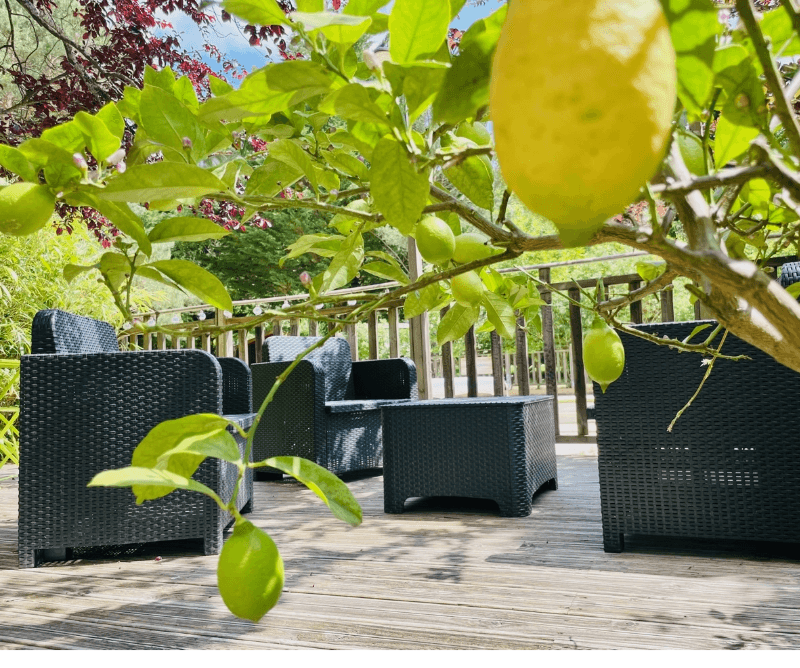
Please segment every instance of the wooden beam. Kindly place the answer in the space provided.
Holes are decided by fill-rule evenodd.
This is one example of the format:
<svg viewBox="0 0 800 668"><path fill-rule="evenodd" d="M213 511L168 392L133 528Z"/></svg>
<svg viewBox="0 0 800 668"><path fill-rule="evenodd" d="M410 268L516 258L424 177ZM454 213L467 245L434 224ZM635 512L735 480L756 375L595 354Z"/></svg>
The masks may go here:
<svg viewBox="0 0 800 668"><path fill-rule="evenodd" d="M494 396L505 396L505 390L503 372L502 340L495 329L490 333L491 341L491 355L492 365L493 387Z"/></svg>
<svg viewBox="0 0 800 668"><path fill-rule="evenodd" d="M466 370L468 390L467 397L478 397L477 360L477 351L475 329L473 324L467 332L465 336L465 350Z"/></svg>
<svg viewBox="0 0 800 668"><path fill-rule="evenodd" d="M442 371L444 382L444 392L446 398L454 398L454 392L455 366L451 342L448 342L441 346ZM450 307L447 306L440 310L440 317L443 318Z"/></svg>
<svg viewBox="0 0 800 668"><path fill-rule="evenodd" d="M247 364L249 364L248 335L248 331L245 329L239 329L238 332L239 343L238 348L238 357Z"/></svg>
<svg viewBox="0 0 800 668"><path fill-rule="evenodd" d="M257 325L255 328L254 356L253 363L259 363L263 362L263 352L264 330L264 325Z"/></svg>
<svg viewBox="0 0 800 668"><path fill-rule="evenodd" d="M631 303L630 312L631 322L634 324L639 324L643 323L643 312L641 300ZM632 281L628 283L628 288L630 292L640 288L642 285L642 280L637 281Z"/></svg>
<svg viewBox="0 0 800 668"><path fill-rule="evenodd" d="M345 336L350 346L352 361L358 361L358 336L356 326L355 324L345 325Z"/></svg>
<svg viewBox="0 0 800 668"><path fill-rule="evenodd" d="M308 336L317 336L318 328L318 321L309 319L308 322Z"/></svg>
<svg viewBox="0 0 800 668"><path fill-rule="evenodd" d="M377 311L373 311L369 314L368 321L368 337L369 359L374 360L379 359L378 334L378 328Z"/></svg>
<svg viewBox="0 0 800 668"><path fill-rule="evenodd" d="M166 339L164 332L158 332L156 337L157 341L156 346L157 350L167 350Z"/></svg>
<svg viewBox="0 0 800 668"><path fill-rule="evenodd" d="M399 332L399 312L397 307L390 307L387 312L389 335L389 358L396 358L400 357Z"/></svg>
<svg viewBox="0 0 800 668"><path fill-rule="evenodd" d="M212 345L211 338L209 333L202 333L200 339L201 337L201 349L207 352L211 353L212 349Z"/></svg>
<svg viewBox="0 0 800 668"><path fill-rule="evenodd" d="M530 378L528 356L528 346L525 316L519 313L517 315L515 335L516 359L518 390L519 396L525 396L530 395Z"/></svg>
<svg viewBox="0 0 800 668"><path fill-rule="evenodd" d="M432 381L431 368L430 326L428 313L426 312L409 320L409 330L412 358L416 365L419 398L424 400L432 397L431 390ZM412 237L408 237L407 243L408 247L409 277L412 283L417 280L423 272L422 259L417 249L416 242Z"/></svg>
<svg viewBox="0 0 800 668"><path fill-rule="evenodd" d="M553 405L555 430L556 435L560 434L558 407L558 392L556 378L555 346L552 307L552 294L548 291L541 294L545 304L541 306L542 335L544 352L546 391L548 395L552 395L554 399ZM539 280L548 284L550 280L550 268L539 269Z"/></svg>
<svg viewBox="0 0 800 668"><path fill-rule="evenodd" d="M569 307L572 353L572 381L575 394L576 414L578 435L582 436L588 434L587 400L586 393L585 373L582 350L582 329L581 310L579 306L570 303ZM576 287L568 291L569 298L580 303L581 293Z"/></svg>
<svg viewBox="0 0 800 668"><path fill-rule="evenodd" d="M675 319L673 297L673 286L670 285L660 292L661 302L661 322L673 322Z"/></svg>
<svg viewBox="0 0 800 668"><path fill-rule="evenodd" d="M290 322L289 336L298 336L299 330L299 319L293 318Z"/></svg>
<svg viewBox="0 0 800 668"><path fill-rule="evenodd" d="M273 328L272 333L273 336L281 336L282 334L282 324L281 320L275 320L273 324Z"/></svg>
<svg viewBox="0 0 800 668"><path fill-rule="evenodd" d="M230 331L219 332L217 338L217 346L216 357L234 357L233 342L233 333ZM227 324L227 317L222 309L215 309L215 324L218 326L223 326Z"/></svg>

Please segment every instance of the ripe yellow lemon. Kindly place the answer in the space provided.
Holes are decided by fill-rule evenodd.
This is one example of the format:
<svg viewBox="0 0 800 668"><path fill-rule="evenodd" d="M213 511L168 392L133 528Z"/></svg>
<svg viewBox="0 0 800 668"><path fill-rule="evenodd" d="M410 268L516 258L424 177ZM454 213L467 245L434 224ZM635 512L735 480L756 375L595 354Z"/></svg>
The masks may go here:
<svg viewBox="0 0 800 668"><path fill-rule="evenodd" d="M640 188L653 176L663 157L670 132L676 96L675 54L659 0L517 0L511 3L494 58L490 94L490 106L497 156L506 182L529 209L550 219L558 227L563 243L574 246L586 243L608 218L622 212L637 196Z"/></svg>
<svg viewBox="0 0 800 668"><path fill-rule="evenodd" d="M599 384L604 393L609 384L617 380L623 371L625 362L625 354L624 347L617 332L599 317L595 318L583 339L583 352L585 368L590 378Z"/></svg>
<svg viewBox="0 0 800 668"><path fill-rule="evenodd" d="M479 305L483 296L485 288L478 274L474 271L470 271L456 276L451 279L451 290L456 301L463 306L472 307Z"/></svg>
<svg viewBox="0 0 800 668"><path fill-rule="evenodd" d="M443 220L434 216L426 216L417 224L415 234L417 246L420 253L425 260L433 264L442 264L451 259L455 248L455 237L449 225Z"/></svg>
<svg viewBox="0 0 800 668"><path fill-rule="evenodd" d="M281 595L284 582L284 566L276 545L268 535L248 521L245 520L236 524L232 536L225 542L220 555L217 572L218 586L222 599L228 608L235 616L257 622L276 604Z"/></svg>
<svg viewBox="0 0 800 668"><path fill-rule="evenodd" d="M455 248L452 259L458 263L463 264L488 257L500 250L488 245L489 238L478 233L463 233L455 237Z"/></svg>
<svg viewBox="0 0 800 668"><path fill-rule="evenodd" d="M55 198L47 187L29 182L17 182L0 189L0 232L11 235L20 236L31 234L42 228L54 213Z"/></svg>

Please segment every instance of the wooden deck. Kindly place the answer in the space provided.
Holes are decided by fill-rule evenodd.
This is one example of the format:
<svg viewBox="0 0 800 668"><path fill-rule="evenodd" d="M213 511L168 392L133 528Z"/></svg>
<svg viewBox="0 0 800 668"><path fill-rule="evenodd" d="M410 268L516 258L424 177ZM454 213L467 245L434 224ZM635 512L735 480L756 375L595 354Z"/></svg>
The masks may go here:
<svg viewBox="0 0 800 668"><path fill-rule="evenodd" d="M382 478L364 477L348 481L364 510L364 524L354 530L333 519L313 494L295 482L256 483L254 522L275 537L284 557L288 576L280 604L257 625L236 619L227 612L215 589L216 557L197 556L190 545L165 545L127 558L52 563L36 569L18 570L16 559L17 488L5 481L0 489L0 648L226 649L351 648L367 649L708 648L800 648L800 550L779 546L642 539L629 541L629 551L615 556L602 551L596 459L562 454L558 461L561 489L536 496L533 513L525 519L499 519L490 503L461 500L420 500L401 517L382 514Z"/></svg>

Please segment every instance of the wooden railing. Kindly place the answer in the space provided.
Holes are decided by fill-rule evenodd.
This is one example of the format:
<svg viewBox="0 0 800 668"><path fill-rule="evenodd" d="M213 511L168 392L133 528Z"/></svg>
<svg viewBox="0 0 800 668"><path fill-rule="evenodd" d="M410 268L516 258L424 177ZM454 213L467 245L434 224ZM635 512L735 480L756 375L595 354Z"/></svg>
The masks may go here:
<svg viewBox="0 0 800 668"><path fill-rule="evenodd" d="M567 349L556 349L553 323L552 298L562 298L546 287L539 287L540 293L545 303L541 308L543 350L529 351L525 319L518 316L514 356L504 352L499 334L491 331L492 393L496 396L511 394L528 395L533 387L544 386L546 394L554 395L554 417L558 440L594 441L590 435L587 414L587 383L582 356L582 333L581 309L575 304L569 304L570 343ZM159 326L157 334L140 325L128 330L122 338L123 343L133 348L154 349L200 348L220 356L236 356L248 363L262 362L262 344L267 335L315 335L322 332L316 320L274 318L266 323L259 309L308 299L306 294L234 302L236 310L248 305L256 310L253 316L236 317L208 306L196 306L173 309L141 316L144 321L151 317L171 315L175 320L188 313L195 317L194 323L176 322ZM410 356L417 364L420 398L431 398L433 374L444 379L444 397L453 397L456 393L456 363L450 343L443 345L435 357L431 358L430 333L427 327L414 326L416 318L406 324L401 318L402 301L387 304L370 315L367 322L368 359L377 359L379 355L379 333L385 320L388 339L388 357ZM379 292L395 287L395 282L335 291L329 295L340 300L324 306L316 312L320 318L336 318L351 312L357 302L345 300L350 295ZM561 438L558 405L559 384L573 389L577 433ZM467 396L478 396L477 342L473 326L464 337ZM558 292L565 293L575 302L580 303L582 294L574 281L550 284L551 267L577 262L565 262L524 268L537 273L539 280ZM625 286L625 290L635 290L644 284L639 274L606 276L602 279L607 292L615 286ZM672 284L658 292L661 306L660 321L675 321ZM344 336L348 339L354 361L359 358L358 331L355 325L345 325ZM629 323L643 323L642 302L634 302L629 309ZM578 281L580 287L591 291L596 287L597 278ZM401 350L400 330L409 328L408 345ZM513 364L516 371L527 370L513 375L513 388L505 381ZM776 258L769 264L774 267L796 258ZM636 256L643 253L598 258L594 261ZM695 320L704 317L698 302L694 314ZM186 334L187 327L194 327L194 332ZM207 314L203 322L199 313Z"/></svg>

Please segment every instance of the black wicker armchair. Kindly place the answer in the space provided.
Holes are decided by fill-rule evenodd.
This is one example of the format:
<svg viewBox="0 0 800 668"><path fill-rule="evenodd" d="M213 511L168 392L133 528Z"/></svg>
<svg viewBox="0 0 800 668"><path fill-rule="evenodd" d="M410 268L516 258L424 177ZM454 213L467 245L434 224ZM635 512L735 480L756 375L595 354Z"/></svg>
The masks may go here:
<svg viewBox="0 0 800 668"><path fill-rule="evenodd" d="M604 393L595 385L599 473L604 546L609 553L624 549L624 534L632 534L796 542L800 541L800 450L798 446L800 423L793 399L800 395L800 374L780 365L761 351L729 334L722 349L726 355L747 355L752 359L740 361L719 360L693 404L677 421L672 432L667 431L668 425L697 389L706 371L699 355L684 353L621 333L627 356L623 375ZM683 340L702 322L681 322L635 326L643 332Z"/></svg>
<svg viewBox="0 0 800 668"><path fill-rule="evenodd" d="M239 359L217 359L202 350L121 352L111 325L56 310L40 311L33 321L32 354L22 357L20 390L19 558L21 567L35 567L42 558L64 558L90 548L184 539L202 539L205 554L218 554L222 544L222 531L233 519L205 496L181 490L137 507L131 490L115 488L87 488L87 484L99 471L130 466L133 449L157 423L197 413L222 413L246 429L253 423L250 370ZM208 458L193 477L228 499L238 474L234 465ZM239 496L239 507L244 513L252 508L252 476L249 472ZM242 448L244 440L235 435Z"/></svg>
<svg viewBox="0 0 800 668"><path fill-rule="evenodd" d="M349 344L344 338L332 338L301 361L278 390L258 426L253 442L253 461L260 461L273 456L299 456L311 460L337 474L379 468L383 465L381 406L400 400L417 399L416 369L412 361L404 358L352 362ZM269 361L252 365L254 406L257 410L272 387L276 378L303 351L320 339L313 337L269 337L265 342L264 353ZM270 469L259 469L257 477L280 477L280 472Z"/></svg>

